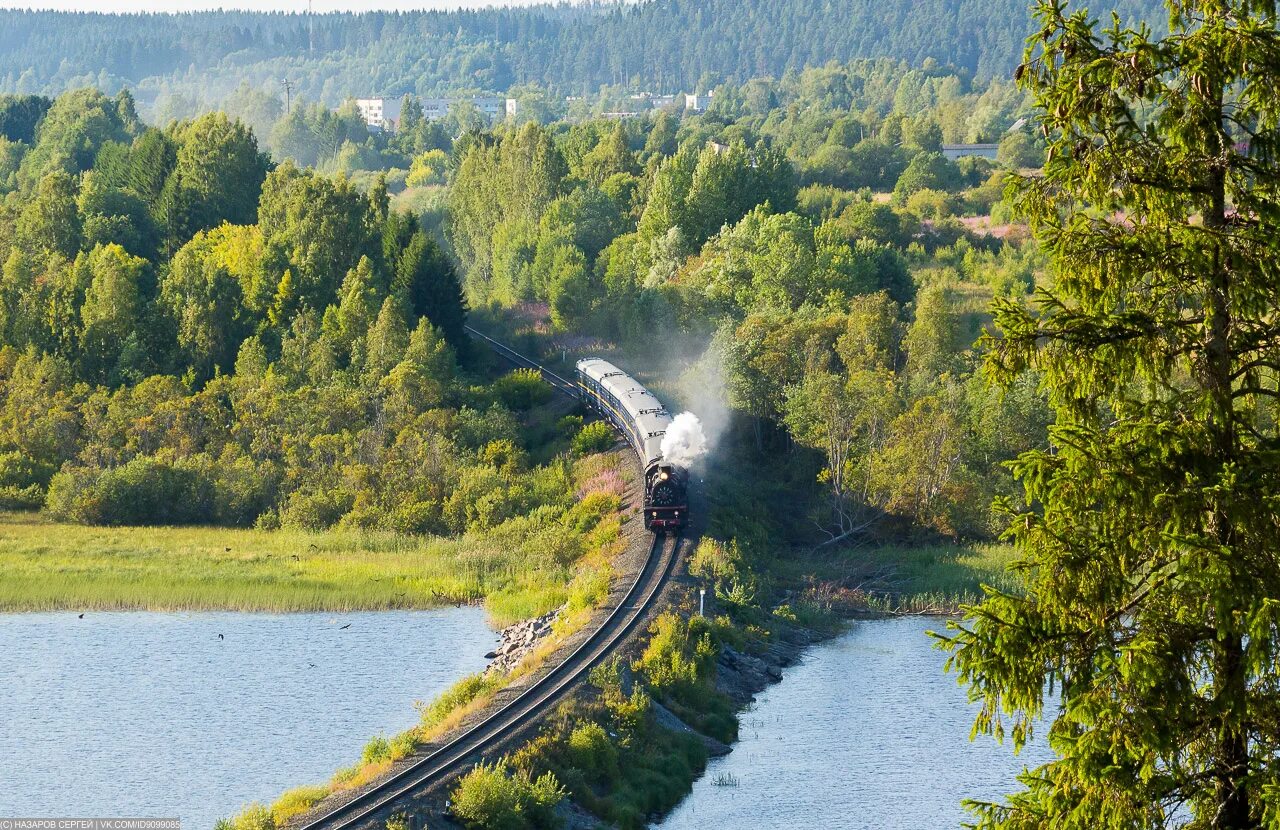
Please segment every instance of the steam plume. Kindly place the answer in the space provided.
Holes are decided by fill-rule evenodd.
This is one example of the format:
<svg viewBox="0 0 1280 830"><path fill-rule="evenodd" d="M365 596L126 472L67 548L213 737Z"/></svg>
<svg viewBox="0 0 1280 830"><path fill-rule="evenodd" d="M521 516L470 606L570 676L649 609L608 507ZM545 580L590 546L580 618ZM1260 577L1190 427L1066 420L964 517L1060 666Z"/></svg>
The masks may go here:
<svg viewBox="0 0 1280 830"><path fill-rule="evenodd" d="M675 417L667 429L662 441L661 448L663 459L667 462L686 467L690 466L696 459L707 452L708 444L702 425L697 416L690 412L682 412Z"/></svg>

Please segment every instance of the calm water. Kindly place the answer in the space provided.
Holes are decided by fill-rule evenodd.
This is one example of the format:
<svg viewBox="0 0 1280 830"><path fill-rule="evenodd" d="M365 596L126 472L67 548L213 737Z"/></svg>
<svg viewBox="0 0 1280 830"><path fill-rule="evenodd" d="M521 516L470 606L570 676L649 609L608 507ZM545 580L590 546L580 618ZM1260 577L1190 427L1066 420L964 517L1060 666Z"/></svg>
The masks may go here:
<svg viewBox="0 0 1280 830"><path fill-rule="evenodd" d="M498 642L479 607L422 612L268 615L225 613L88 613L83 620L70 613L0 615L0 783L0 816L180 816L187 830L205 830L253 800L269 802L287 788L327 780L337 768L354 763L368 737L401 731L417 721L413 701L432 698L461 676L484 668L483 654Z"/></svg>
<svg viewBox="0 0 1280 830"><path fill-rule="evenodd" d="M783 681L760 694L754 711L743 714L740 741L729 756L712 761L690 796L661 826L662 830L704 830L708 828L822 828L927 830L957 827L969 815L958 805L962 798L995 798L1018 788L1014 776L1025 766L1035 766L1051 757L1044 745L1027 747L1018 757L989 739L967 740L974 712L953 676L941 673L945 655L933 649L924 632L945 627L938 619L904 618L858 623L846 635L813 648L801 664L787 670ZM736 787L714 786L716 778L730 774L739 781Z"/></svg>

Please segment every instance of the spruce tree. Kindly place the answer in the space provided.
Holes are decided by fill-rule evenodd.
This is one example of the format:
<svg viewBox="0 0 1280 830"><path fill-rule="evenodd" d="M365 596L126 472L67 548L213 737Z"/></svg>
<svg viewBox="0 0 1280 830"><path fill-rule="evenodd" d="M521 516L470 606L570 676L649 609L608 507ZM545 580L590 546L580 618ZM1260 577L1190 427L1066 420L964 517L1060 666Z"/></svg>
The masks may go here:
<svg viewBox="0 0 1280 830"><path fill-rule="evenodd" d="M946 643L952 666L982 706L974 730L1024 741L1054 693L1047 739L1059 758L1021 777L1024 789L1003 805L975 804L982 828L1259 827L1280 822L1280 540L1279 318L1280 177L1275 154L1280 113L1280 48L1274 0L1170 0L1169 35L1155 40L1146 27L1098 26L1083 12L1068 14L1061 0L1042 0L1035 10L1039 28L1017 77L1034 96L1049 149L1043 176L1016 182L1016 200L1051 259L1054 282L1031 310L1008 300L996 306L997 333L987 340L989 370L1007 384L1028 368L1040 371L1056 413L1046 449L1025 453L1015 465L1030 507L1009 511L1024 592L990 592Z"/></svg>

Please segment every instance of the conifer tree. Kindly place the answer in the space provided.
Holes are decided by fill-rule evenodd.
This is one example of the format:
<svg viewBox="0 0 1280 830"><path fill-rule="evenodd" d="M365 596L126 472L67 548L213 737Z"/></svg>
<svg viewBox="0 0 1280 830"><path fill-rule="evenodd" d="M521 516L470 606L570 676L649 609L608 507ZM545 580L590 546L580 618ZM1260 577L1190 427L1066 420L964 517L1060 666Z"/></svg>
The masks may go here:
<svg viewBox="0 0 1280 830"><path fill-rule="evenodd" d="M1030 310L1009 299L996 306L998 333L988 341L988 366L1006 384L1028 369L1041 371L1056 415L1046 449L1024 454L1015 466L1032 507L1013 513L1008 535L1019 549L1024 593L990 592L948 642L952 666L982 705L975 730L1025 741L1051 690L1060 695L1047 736L1059 759L1021 777L1025 789L1003 805L977 804L980 828L1127 828L1179 826L1222 830L1274 826L1280 819L1280 551L1276 545L1280 484L1276 403L1280 396L1280 320L1276 317L1280 233L1280 176L1275 155L1280 114L1280 45L1274 0L1170 0L1170 35L1160 39L1115 21L1103 32L1082 12L1068 14L1061 0L1042 0L1037 7L1038 31L1017 77L1035 97L1049 148L1044 175L1016 183L1017 202L1052 259L1055 283Z"/></svg>

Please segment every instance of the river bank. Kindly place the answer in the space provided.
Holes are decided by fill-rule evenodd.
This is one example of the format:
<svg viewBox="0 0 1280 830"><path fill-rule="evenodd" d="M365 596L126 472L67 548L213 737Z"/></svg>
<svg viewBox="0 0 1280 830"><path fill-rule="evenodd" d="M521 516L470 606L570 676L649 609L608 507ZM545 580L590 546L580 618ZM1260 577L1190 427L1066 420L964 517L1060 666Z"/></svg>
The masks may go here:
<svg viewBox="0 0 1280 830"><path fill-rule="evenodd" d="M420 609L482 602L498 626L543 614L568 602L594 604L607 577L603 571L616 548L625 511L621 499L630 468L617 452L579 458L571 464L579 501L559 514L515 517L485 531L446 538L357 529L335 529L326 531L235 529L212 527L104 527L54 522L40 513L0 512L0 611L106 610L292 612Z"/></svg>
<svg viewBox="0 0 1280 830"><path fill-rule="evenodd" d="M854 621L838 635L811 645L778 684L769 685L740 716L739 738L731 753L712 759L687 798L656 826L662 830L693 830L706 827L845 827L851 830L905 830L956 827L969 818L960 803L966 798L996 800L1019 788L1014 777L1026 766L1035 767L1053 757L1042 739L1033 740L1019 755L988 738L968 739L975 711L962 688L942 668L946 655L936 650L927 631L944 629L945 621L936 617L906 616Z"/></svg>

